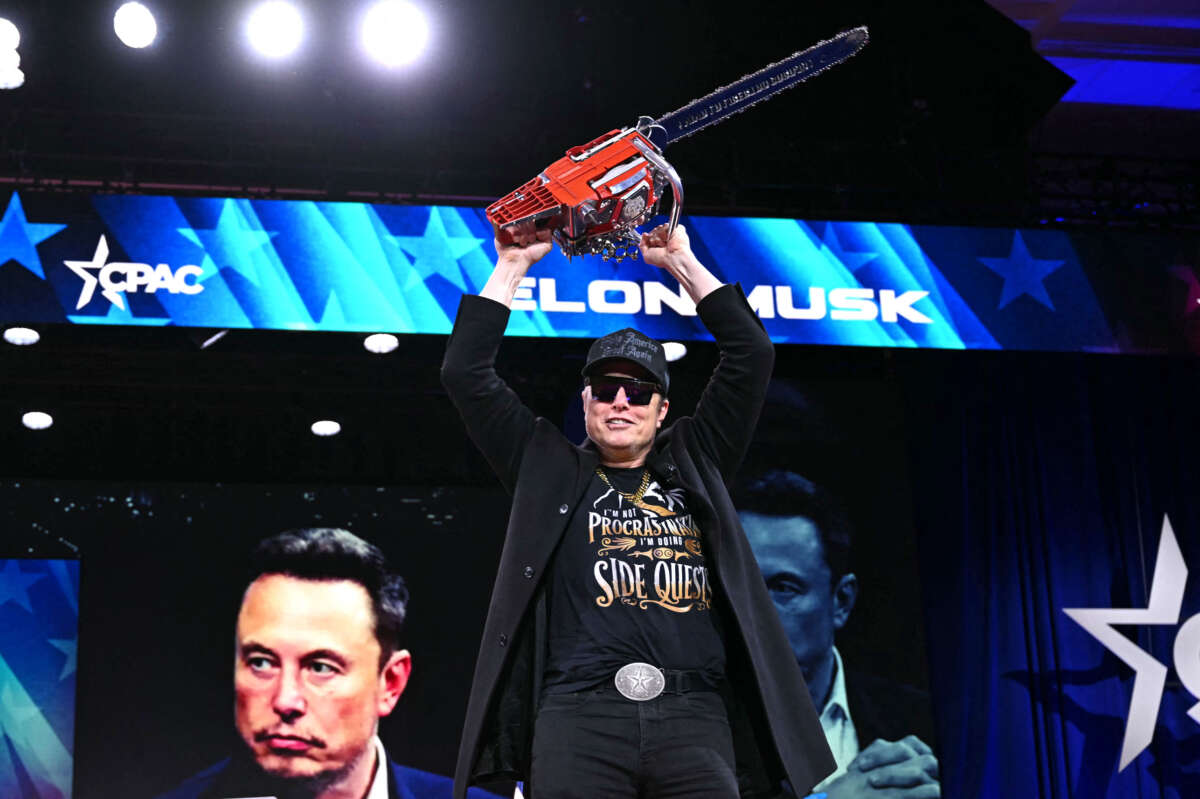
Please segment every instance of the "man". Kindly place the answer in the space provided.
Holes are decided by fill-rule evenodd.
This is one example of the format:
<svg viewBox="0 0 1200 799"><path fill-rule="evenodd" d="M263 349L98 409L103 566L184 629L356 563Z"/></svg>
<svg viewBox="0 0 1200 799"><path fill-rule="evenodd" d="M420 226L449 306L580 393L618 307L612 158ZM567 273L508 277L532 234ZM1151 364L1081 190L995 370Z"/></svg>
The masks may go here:
<svg viewBox="0 0 1200 799"><path fill-rule="evenodd" d="M850 569L851 530L845 515L826 492L798 474L781 470L770 470L744 480L735 495L741 521L808 687L839 768L816 788L830 799L927 799L940 796L937 761L927 744L933 737L928 696L911 688L847 669L833 639L848 621L859 592L858 580Z"/></svg>
<svg viewBox="0 0 1200 799"><path fill-rule="evenodd" d="M667 364L661 345L630 328L601 338L589 349L582 392L587 440L577 447L547 420L536 418L496 374L493 366L515 290L530 267L551 248L548 231L523 231L496 243L498 263L479 296L464 296L446 352L442 379L472 438L515 498L475 674L455 777L456 797L471 783L500 775L524 781L528 799L770 796L786 779L807 789L835 767L807 692L724 487L751 439L773 364L772 344L738 287L721 284L696 258L682 226L668 240L665 226L641 237L641 257L677 278L721 349L721 361L693 415L662 428L669 406Z"/></svg>
<svg viewBox="0 0 1200 799"><path fill-rule="evenodd" d="M388 570L381 550L342 529L312 528L286 532L263 541L254 552L236 624L234 673L235 725L241 747L235 755L198 774L159 799L222 799L226 797L273 796L283 799L430 799L450 796L450 779L401 766L389 761L377 734L378 720L391 712L406 686L413 665L410 653L399 645L409 594L402 578ZM476 799L491 795L476 791Z"/></svg>

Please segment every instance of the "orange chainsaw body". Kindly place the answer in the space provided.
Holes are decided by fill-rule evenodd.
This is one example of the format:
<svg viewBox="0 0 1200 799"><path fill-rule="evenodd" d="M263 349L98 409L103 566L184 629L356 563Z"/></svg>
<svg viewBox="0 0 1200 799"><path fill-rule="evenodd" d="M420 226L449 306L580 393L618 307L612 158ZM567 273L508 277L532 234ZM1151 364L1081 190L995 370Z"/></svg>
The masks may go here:
<svg viewBox="0 0 1200 799"><path fill-rule="evenodd" d="M638 238L635 228L652 218L670 178L661 167L666 164L656 146L637 127L611 131L586 144L569 149L564 156L551 164L537 176L486 208L487 218L503 232L513 228L551 229L555 240L566 255L599 254L608 257L622 257L622 247L631 255Z"/></svg>

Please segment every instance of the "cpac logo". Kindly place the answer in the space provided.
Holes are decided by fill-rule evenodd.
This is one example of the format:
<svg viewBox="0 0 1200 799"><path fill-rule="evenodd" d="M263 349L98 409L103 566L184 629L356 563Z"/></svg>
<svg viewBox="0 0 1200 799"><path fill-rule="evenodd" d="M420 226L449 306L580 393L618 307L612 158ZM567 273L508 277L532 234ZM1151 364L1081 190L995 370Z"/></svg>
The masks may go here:
<svg viewBox="0 0 1200 799"><path fill-rule="evenodd" d="M1168 670L1166 666L1114 629L1113 625L1178 625L1188 571L1168 518L1164 517L1164 524L1151 585L1149 601L1146 609L1066 609L1062 610L1135 671L1135 680L1119 765L1121 771L1150 744L1157 719ZM1174 666L1181 681L1191 694L1200 700L1200 613L1183 622L1177 632L1173 649ZM1200 724L1200 702L1188 709L1188 715Z"/></svg>
<svg viewBox="0 0 1200 799"><path fill-rule="evenodd" d="M101 287L101 295L122 311L126 310L123 294L137 292L142 288L147 293L153 293L163 288L173 294L197 294L204 290L203 284L188 281L189 277L199 278L204 272L199 266L185 265L174 271L166 264L158 264L156 268L145 263L107 262L109 252L106 238L102 235L91 261L64 261L65 265L84 281L75 310L81 309L91 301L97 284ZM97 270L98 274L94 275L88 270Z"/></svg>

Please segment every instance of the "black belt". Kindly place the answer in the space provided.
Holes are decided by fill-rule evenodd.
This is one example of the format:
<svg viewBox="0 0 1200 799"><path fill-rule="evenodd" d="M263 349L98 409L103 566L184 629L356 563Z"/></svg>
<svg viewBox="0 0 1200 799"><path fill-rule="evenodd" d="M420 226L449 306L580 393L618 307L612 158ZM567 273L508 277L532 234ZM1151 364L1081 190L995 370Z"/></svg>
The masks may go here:
<svg viewBox="0 0 1200 799"><path fill-rule="evenodd" d="M694 691L717 691L718 687L702 671L694 670L684 670L662 669L666 681L662 692L678 694Z"/></svg>

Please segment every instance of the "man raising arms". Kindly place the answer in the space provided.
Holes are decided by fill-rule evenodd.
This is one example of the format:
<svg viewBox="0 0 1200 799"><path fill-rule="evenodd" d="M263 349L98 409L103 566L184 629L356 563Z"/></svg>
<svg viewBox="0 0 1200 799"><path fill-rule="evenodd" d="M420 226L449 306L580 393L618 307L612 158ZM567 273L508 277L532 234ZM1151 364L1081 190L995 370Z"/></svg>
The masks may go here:
<svg viewBox="0 0 1200 799"><path fill-rule="evenodd" d="M509 244L497 240L498 264L479 296L464 296L448 346L441 376L472 437L514 499L471 694L455 778L457 797L473 782L501 776L525 781L528 799L615 797L726 797L775 795L786 780L801 794L835 768L810 698L725 488L752 437L773 364L773 346L738 286L724 285L697 260L682 226L669 237L664 225L641 238L641 257L677 278L720 347L721 359L693 414L663 428L669 405L669 374L661 345L629 327L595 341L588 352L582 392L587 440L577 447L546 419L536 418L496 373L493 365L516 289L527 272L551 247L548 231L516 233Z"/></svg>

